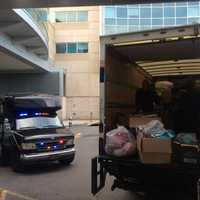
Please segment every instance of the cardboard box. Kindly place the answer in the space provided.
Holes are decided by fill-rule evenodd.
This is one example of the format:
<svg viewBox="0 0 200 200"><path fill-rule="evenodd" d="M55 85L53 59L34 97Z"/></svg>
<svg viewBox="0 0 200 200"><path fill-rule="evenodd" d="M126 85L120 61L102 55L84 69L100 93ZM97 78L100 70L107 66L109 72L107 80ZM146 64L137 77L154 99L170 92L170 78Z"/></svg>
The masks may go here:
<svg viewBox="0 0 200 200"><path fill-rule="evenodd" d="M154 114L155 115L136 115L129 118L129 127L132 128L137 128L139 126L144 125L154 120L158 120L162 121L161 120L158 116Z"/></svg>
<svg viewBox="0 0 200 200"><path fill-rule="evenodd" d="M165 139L165 140L154 138L144 138L142 133L139 133L137 137L137 147L141 161L144 163L149 164L167 164L171 163L172 149L172 143L171 139Z"/></svg>

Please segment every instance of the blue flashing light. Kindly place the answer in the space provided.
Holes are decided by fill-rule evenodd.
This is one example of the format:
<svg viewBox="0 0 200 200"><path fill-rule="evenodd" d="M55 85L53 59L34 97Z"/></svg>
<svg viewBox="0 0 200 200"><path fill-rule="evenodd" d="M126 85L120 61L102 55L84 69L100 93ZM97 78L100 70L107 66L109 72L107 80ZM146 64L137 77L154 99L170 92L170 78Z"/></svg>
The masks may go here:
<svg viewBox="0 0 200 200"><path fill-rule="evenodd" d="M28 116L28 113L20 113L19 116L21 117Z"/></svg>
<svg viewBox="0 0 200 200"><path fill-rule="evenodd" d="M44 144L44 142L40 142L40 145L43 146Z"/></svg>
<svg viewBox="0 0 200 200"><path fill-rule="evenodd" d="M55 145L52 147L55 149L57 149L57 146Z"/></svg>
<svg viewBox="0 0 200 200"><path fill-rule="evenodd" d="M35 116L39 116L41 114L39 113L35 113Z"/></svg>

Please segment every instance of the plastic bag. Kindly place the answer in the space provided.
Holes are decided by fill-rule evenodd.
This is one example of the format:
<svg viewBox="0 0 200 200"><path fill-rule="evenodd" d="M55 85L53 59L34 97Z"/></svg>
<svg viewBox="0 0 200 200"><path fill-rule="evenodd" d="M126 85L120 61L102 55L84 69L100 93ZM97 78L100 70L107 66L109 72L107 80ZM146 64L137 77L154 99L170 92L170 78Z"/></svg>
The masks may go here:
<svg viewBox="0 0 200 200"><path fill-rule="evenodd" d="M156 138L163 139L167 139L174 138L175 136L175 134L173 130L166 130L164 127L163 123L158 120L154 120L150 122L145 125L144 125L140 127L140 131L142 131L145 137Z"/></svg>
<svg viewBox="0 0 200 200"><path fill-rule="evenodd" d="M127 156L132 155L136 153L136 140L135 138L125 127L121 126L111 131L106 134L106 141L105 150L107 154L119 157Z"/></svg>
<svg viewBox="0 0 200 200"><path fill-rule="evenodd" d="M175 141L176 142L180 143L181 144L188 144L193 145L198 144L198 142L197 137L195 133L179 133L176 138Z"/></svg>
<svg viewBox="0 0 200 200"><path fill-rule="evenodd" d="M144 133L145 137L150 137L155 134L162 133L160 132L165 132L166 130L164 129L164 125L158 120L154 120L150 122L143 126L142 126Z"/></svg>

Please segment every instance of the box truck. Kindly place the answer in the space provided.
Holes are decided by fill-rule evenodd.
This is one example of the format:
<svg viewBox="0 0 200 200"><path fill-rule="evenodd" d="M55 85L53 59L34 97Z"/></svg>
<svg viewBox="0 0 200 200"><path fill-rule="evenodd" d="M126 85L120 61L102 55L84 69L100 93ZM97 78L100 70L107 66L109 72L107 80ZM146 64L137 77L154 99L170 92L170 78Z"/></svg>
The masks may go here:
<svg viewBox="0 0 200 200"><path fill-rule="evenodd" d="M160 190L160 188L181 188L182 192L186 188L196 191L196 186L200 173L200 168L198 164L189 164L183 165L175 163L169 164L150 164L142 163L140 159L136 156L125 158L121 158L107 155L105 151L106 137L106 133L115 128L120 123L126 127L130 127L129 118L135 111L135 96L136 92L141 86L144 79L149 80L153 82L165 80L180 80L186 77L190 77L194 79L198 80L200 73L200 27L197 23L193 25L158 29L147 31L110 35L101 37L100 54L100 112L99 155L92 159L92 193L96 194L105 186L106 180L106 175L113 176L115 180L111 189L119 188L127 190L132 190L138 192L151 192L155 190Z"/></svg>

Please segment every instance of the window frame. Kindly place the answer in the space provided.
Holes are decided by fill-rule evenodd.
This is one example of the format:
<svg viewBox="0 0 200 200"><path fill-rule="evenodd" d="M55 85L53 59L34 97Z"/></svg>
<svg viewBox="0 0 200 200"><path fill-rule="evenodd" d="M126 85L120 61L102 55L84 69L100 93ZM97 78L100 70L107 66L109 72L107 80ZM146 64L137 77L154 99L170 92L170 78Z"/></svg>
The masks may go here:
<svg viewBox="0 0 200 200"><path fill-rule="evenodd" d="M75 23L88 22L88 11L86 10L79 10L77 11L56 11L55 14L55 22L58 23ZM57 14L60 13L64 14L63 19L65 20L58 21L57 18ZM83 20L80 19L80 14L82 13L86 13L86 18ZM71 15L69 14L74 14L74 20L70 20L69 16Z"/></svg>
<svg viewBox="0 0 200 200"><path fill-rule="evenodd" d="M67 20L66 15L66 11L56 11L55 14L55 22L58 23L65 23ZM59 14L63 13L64 15L63 17L64 21L57 21L57 14L61 13Z"/></svg>
<svg viewBox="0 0 200 200"><path fill-rule="evenodd" d="M75 42L68 42L67 45L67 54L76 54L77 52L77 43ZM75 52L69 52L69 45L75 45Z"/></svg>
<svg viewBox="0 0 200 200"><path fill-rule="evenodd" d="M83 54L81 53L85 54L89 52L89 46L88 42L78 42L77 45L77 53L81 54L79 53ZM79 45L83 44L87 46L86 51L85 53L83 49L83 51L79 51L80 49L79 50Z"/></svg>
<svg viewBox="0 0 200 200"><path fill-rule="evenodd" d="M56 54L66 54L67 50L67 48L66 43L62 42L58 42L60 43L56 43ZM59 48L58 45L62 45L65 46L65 51L61 52L61 50L59 53L58 48Z"/></svg>

